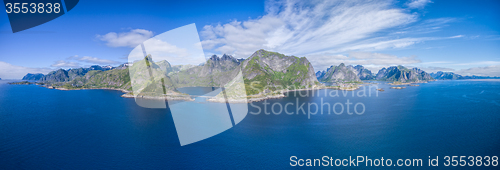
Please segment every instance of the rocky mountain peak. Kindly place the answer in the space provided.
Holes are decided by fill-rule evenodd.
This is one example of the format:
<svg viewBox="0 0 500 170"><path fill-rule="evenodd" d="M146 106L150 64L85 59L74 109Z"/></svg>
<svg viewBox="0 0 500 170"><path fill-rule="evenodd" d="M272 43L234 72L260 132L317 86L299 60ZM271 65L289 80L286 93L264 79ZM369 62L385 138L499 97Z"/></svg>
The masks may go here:
<svg viewBox="0 0 500 170"><path fill-rule="evenodd" d="M218 61L221 59L216 55L215 54L213 55L208 59L214 61Z"/></svg>
<svg viewBox="0 0 500 170"><path fill-rule="evenodd" d="M130 64L129 63L126 63L122 64L115 68L118 69L122 70L128 68Z"/></svg>
<svg viewBox="0 0 500 170"><path fill-rule="evenodd" d="M237 60L235 58L230 55L224 54L223 55L221 58L221 60Z"/></svg>
<svg viewBox="0 0 500 170"><path fill-rule="evenodd" d="M399 65L397 66L393 66L379 70L376 77L378 80L404 82L402 83L409 82L417 82L433 80L433 78L427 73L417 68L415 68L409 69L403 66Z"/></svg>
<svg viewBox="0 0 500 170"><path fill-rule="evenodd" d="M33 73L29 73L23 77L22 80L27 80L38 81L42 78L43 78L44 75L40 73L32 74Z"/></svg>
<svg viewBox="0 0 500 170"><path fill-rule="evenodd" d="M458 74L456 74L452 72L445 72L439 71L436 73L431 73L430 76L435 79L442 80L451 80L464 79L464 77Z"/></svg>
<svg viewBox="0 0 500 170"><path fill-rule="evenodd" d="M111 66L104 66L94 65L88 68L91 70L94 70L105 71L113 69L113 67Z"/></svg>
<svg viewBox="0 0 500 170"><path fill-rule="evenodd" d="M322 73L319 74L318 80L324 82L352 82L361 81L359 77L358 76L358 71L351 65L347 66L343 63L342 63L338 65L340 66L333 66L333 65L329 68L327 70L324 74Z"/></svg>
<svg viewBox="0 0 500 170"><path fill-rule="evenodd" d="M51 82L65 82L70 80L70 77L68 75L68 71L67 71L63 69L59 69L51 72L47 74L47 75L40 79L40 81Z"/></svg>
<svg viewBox="0 0 500 170"><path fill-rule="evenodd" d="M358 73L358 77L362 80L371 80L375 78L370 70L366 69L362 66L361 65L357 65L353 67Z"/></svg>

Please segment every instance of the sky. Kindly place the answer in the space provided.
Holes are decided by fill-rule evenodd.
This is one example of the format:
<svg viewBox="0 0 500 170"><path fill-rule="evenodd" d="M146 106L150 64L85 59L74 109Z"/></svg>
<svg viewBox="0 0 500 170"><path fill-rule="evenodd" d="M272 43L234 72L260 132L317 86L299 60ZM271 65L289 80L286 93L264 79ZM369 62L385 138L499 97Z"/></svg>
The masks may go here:
<svg viewBox="0 0 500 170"><path fill-rule="evenodd" d="M468 1L446 0L381 0L357 1L326 0L300 1L289 0L247 1L234 1L230 0L202 1L187 0L181 1L107 1L87 0L78 2L76 7L64 15L46 23L17 33L13 33L6 13L0 14L0 79L19 79L28 73L47 73L53 70L86 67L93 65L109 65L116 66L127 62L129 53L143 41L171 30L195 23L205 56L229 54L237 58L246 58L259 49L263 49L301 57L307 57L316 71L325 70L332 65L347 64L362 65L376 73L380 68L397 65L419 68L428 72L449 71L464 75L500 76L500 1L494 0Z"/></svg>

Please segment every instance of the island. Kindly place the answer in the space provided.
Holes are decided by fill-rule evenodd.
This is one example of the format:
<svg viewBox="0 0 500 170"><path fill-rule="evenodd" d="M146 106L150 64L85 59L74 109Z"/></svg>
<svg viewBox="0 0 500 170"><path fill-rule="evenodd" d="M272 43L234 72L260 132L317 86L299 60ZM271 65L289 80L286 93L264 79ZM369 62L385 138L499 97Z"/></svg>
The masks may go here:
<svg viewBox="0 0 500 170"><path fill-rule="evenodd" d="M225 54L220 57L216 55L211 56L207 61L198 65L172 65L167 61L153 61L154 56L148 55L141 59L132 63L126 63L117 67L107 66L92 66L88 68L66 69L55 70L45 75L39 73L26 75L21 82L15 82L10 84L35 84L52 89L65 90L98 89L120 90L125 93L121 97L129 97L151 99L180 100L192 101L194 97L176 90L185 87L223 87L225 92L206 99L211 102L227 102L244 103L284 97L287 92L308 90L329 89L352 91L358 89L366 84L372 84L363 81L385 81L392 82L391 85L407 85L415 83L423 83L434 80L429 74L417 68L409 69L402 66L395 66L381 69L376 75L369 70L360 65L354 66L341 63L337 66L332 66L324 71L314 72L312 65L306 57L290 56L261 49L255 52L246 59L237 59L229 55Z"/></svg>

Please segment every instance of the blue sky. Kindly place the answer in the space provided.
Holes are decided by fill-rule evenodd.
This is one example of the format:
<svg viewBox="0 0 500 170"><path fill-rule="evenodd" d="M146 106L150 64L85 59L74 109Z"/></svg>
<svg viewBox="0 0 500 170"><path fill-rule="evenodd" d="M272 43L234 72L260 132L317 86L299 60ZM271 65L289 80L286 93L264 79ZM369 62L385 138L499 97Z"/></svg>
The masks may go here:
<svg viewBox="0 0 500 170"><path fill-rule="evenodd" d="M131 50L141 41L170 30L190 24L195 22L206 55L227 53L239 58L246 58L259 48L279 52L289 55L306 56L317 70L323 70L332 65L345 64L361 64L375 72L380 68L399 64L411 67L418 67L428 72L443 71L451 71L466 75L479 75L500 76L500 11L500 1L453 1L421 0L325 1L320 0L308 2L292 1L162 1L155 2L127 1L98 1L88 0L79 2L75 8L66 14L52 21L18 33L12 33L6 12L0 15L0 78L20 78L28 72L38 72L47 73L52 70L62 68L86 67L92 65L117 65L127 62L127 57Z"/></svg>

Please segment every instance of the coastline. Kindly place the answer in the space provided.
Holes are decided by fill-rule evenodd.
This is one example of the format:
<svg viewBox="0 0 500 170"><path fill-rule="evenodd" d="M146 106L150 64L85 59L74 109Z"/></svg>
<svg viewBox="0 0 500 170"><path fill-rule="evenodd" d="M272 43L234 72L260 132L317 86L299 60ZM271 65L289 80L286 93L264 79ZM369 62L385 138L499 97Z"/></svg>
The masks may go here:
<svg viewBox="0 0 500 170"><path fill-rule="evenodd" d="M35 85L46 88L51 89L66 91L75 90L116 90L120 91L124 93L121 97L126 98L139 98L157 100L165 100L194 101L195 99L189 96L177 95L176 97L168 96L164 97L148 96L143 95L133 96L132 92L124 89L112 88L105 88L107 87L99 88L79 88L69 89L61 87L54 86L48 85L44 83L36 82L20 81L22 82L11 82L8 84L15 85ZM290 92L299 91L315 90L326 89L332 89L349 91L353 91L358 89L363 85L340 87L342 86L328 86L323 85L319 86L316 86L312 88L296 89L292 89L270 92L272 95L266 95L260 94L248 96L244 98L240 98L236 99L229 98L228 101L230 103L248 103L257 102L269 99L277 99L287 97L283 94ZM215 97L211 97L206 100L210 102L222 103L226 103L225 98ZM278 93L276 94L272 94L273 93Z"/></svg>
<svg viewBox="0 0 500 170"><path fill-rule="evenodd" d="M319 86L311 88L297 89L293 89L277 91L271 92L271 95L260 94L247 96L246 99L238 98L240 99L234 99L228 98L228 103L248 103L257 102L269 99L277 99L286 97L285 94L286 93L298 91L318 90L325 89L331 89L349 91L353 91L359 89L362 85L359 86L351 87L328 86ZM215 97L217 96L210 98L207 99L207 101L221 103L226 103L226 99L221 97ZM278 93L276 94L272 95L274 94L272 93Z"/></svg>
<svg viewBox="0 0 500 170"><path fill-rule="evenodd" d="M44 87L51 89L61 90L65 91L78 90L115 90L120 91L124 93L129 93L131 92L123 89L111 88L87 88L71 89L62 88L50 86L41 86Z"/></svg>
<svg viewBox="0 0 500 170"><path fill-rule="evenodd" d="M400 82L396 82L388 83L390 85L396 86L401 85L416 86L420 86L415 84L429 83L427 82L432 81L437 81L435 80L428 80L430 81L425 81L409 82L404 83Z"/></svg>
<svg viewBox="0 0 500 170"><path fill-rule="evenodd" d="M277 99L286 97L285 93L297 91L319 90L324 89L332 89L346 91L353 91L358 89L365 84L374 84L372 83L365 83L361 84L351 85L331 86L321 85L310 88L298 89L290 89L278 91L268 92L270 93L252 95L236 98L228 98L228 102L225 98L216 96L208 98L205 100L209 102L224 103L248 103L257 102L269 99ZM121 97L126 98L139 98L157 100L169 100L188 101L192 101L196 100L189 95L180 95L154 96L149 96L143 95L133 96L132 92L124 89L112 88L80 88L70 89L48 85L43 83L35 82L12 82L8 84L27 85L36 85L50 89L63 90L63 91L76 90L116 90L120 91L124 93ZM401 83L395 82L386 84L394 86L400 86L404 85L409 86L420 86L414 84L429 83L421 81L419 82ZM391 89L403 89L407 87L391 87Z"/></svg>
<svg viewBox="0 0 500 170"><path fill-rule="evenodd" d="M188 101L192 101L196 100L192 98L188 95L186 96L180 95L176 97L168 96L160 97L159 95L158 97L154 96L147 96L141 95L135 96L129 92L125 93L126 94L121 95L121 97L126 98L140 98L144 99L161 100L176 100L183 101L181 100Z"/></svg>

